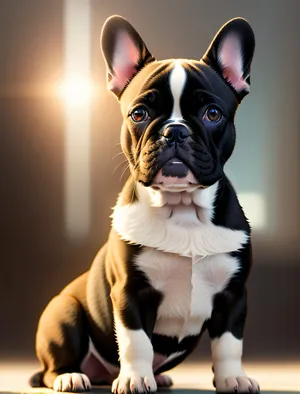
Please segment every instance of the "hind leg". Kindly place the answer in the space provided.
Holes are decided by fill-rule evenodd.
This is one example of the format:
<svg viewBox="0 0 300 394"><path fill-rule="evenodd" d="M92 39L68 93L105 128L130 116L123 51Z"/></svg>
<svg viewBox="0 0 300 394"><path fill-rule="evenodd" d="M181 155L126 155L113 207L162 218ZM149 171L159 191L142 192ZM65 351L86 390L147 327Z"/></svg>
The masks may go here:
<svg viewBox="0 0 300 394"><path fill-rule="evenodd" d="M79 303L73 296L66 294L61 294L51 300L41 316L38 327L36 341L36 349L37 355L43 367L43 382L48 388L52 388L56 391L71 391L76 392L83 391L87 391L92 387L87 376L81 373L80 364L88 350L89 339L86 320L82 307Z"/></svg>
<svg viewBox="0 0 300 394"><path fill-rule="evenodd" d="M173 384L173 382L170 376L163 374L157 374L159 375L155 375L155 380L159 388L167 388L172 386Z"/></svg>

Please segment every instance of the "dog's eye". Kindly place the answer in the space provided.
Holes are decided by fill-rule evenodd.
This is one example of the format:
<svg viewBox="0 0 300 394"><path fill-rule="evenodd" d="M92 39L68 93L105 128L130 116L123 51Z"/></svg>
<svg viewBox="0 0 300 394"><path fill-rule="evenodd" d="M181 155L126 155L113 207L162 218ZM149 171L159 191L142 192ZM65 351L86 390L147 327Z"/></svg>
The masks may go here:
<svg viewBox="0 0 300 394"><path fill-rule="evenodd" d="M212 122L218 122L222 117L222 113L221 111L218 107L214 106L209 106L204 115L203 119Z"/></svg>
<svg viewBox="0 0 300 394"><path fill-rule="evenodd" d="M143 107L139 107L132 111L130 115L132 120L137 123L143 122L149 119L149 116L147 110Z"/></svg>

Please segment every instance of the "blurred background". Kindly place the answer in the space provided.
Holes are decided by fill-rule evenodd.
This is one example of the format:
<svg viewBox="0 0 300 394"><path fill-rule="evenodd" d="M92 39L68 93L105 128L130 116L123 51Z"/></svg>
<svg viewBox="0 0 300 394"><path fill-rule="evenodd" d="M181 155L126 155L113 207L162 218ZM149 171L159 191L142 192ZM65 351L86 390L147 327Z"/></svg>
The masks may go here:
<svg viewBox="0 0 300 394"><path fill-rule="evenodd" d="M89 268L97 251L108 235L111 210L126 178L124 157L120 155L119 138L121 118L117 100L106 91L105 68L99 46L99 35L104 22L111 14L120 14L127 18L141 34L151 52L159 59L176 57L201 58L218 29L231 18L241 16L247 18L255 32L257 44L252 70L252 90L240 107L236 117L237 145L227 170L253 227L254 266L249 283L249 312L245 337L245 360L299 360L300 344L300 318L299 311L300 289L300 206L299 201L300 177L299 130L300 112L298 107L300 50L299 31L300 2L296 0L229 0L225 1L189 0L113 0L0 0L0 210L1 224L0 317L0 360L34 360L35 331L39 316L48 301L70 281ZM203 360L209 359L209 344L206 336L194 357Z"/></svg>

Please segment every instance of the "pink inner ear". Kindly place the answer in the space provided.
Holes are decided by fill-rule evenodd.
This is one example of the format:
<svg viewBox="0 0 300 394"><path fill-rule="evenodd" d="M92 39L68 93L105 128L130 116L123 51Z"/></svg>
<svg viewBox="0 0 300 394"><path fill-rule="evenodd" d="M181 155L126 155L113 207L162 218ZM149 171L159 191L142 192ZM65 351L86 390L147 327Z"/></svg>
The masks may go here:
<svg viewBox="0 0 300 394"><path fill-rule="evenodd" d="M114 74L109 84L110 90L115 91L122 91L128 81L137 71L137 66L140 55L139 49L135 45L129 35L125 32L121 32L117 38L116 45L113 57L112 67L114 72Z"/></svg>
<svg viewBox="0 0 300 394"><path fill-rule="evenodd" d="M225 79L226 78L238 92L245 89L249 90L249 86L246 82L242 75L243 74L242 57L240 43L237 37L233 33L222 42L219 52L219 60L224 68L222 72Z"/></svg>

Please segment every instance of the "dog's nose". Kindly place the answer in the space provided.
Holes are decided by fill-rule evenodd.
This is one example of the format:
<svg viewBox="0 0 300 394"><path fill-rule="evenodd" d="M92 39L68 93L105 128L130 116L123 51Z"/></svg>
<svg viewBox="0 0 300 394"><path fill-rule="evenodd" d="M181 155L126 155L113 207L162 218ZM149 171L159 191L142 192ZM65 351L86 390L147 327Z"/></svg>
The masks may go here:
<svg viewBox="0 0 300 394"><path fill-rule="evenodd" d="M189 133L187 129L184 125L171 125L164 130L163 135L168 143L172 145L178 143L179 145L183 145L189 135Z"/></svg>

